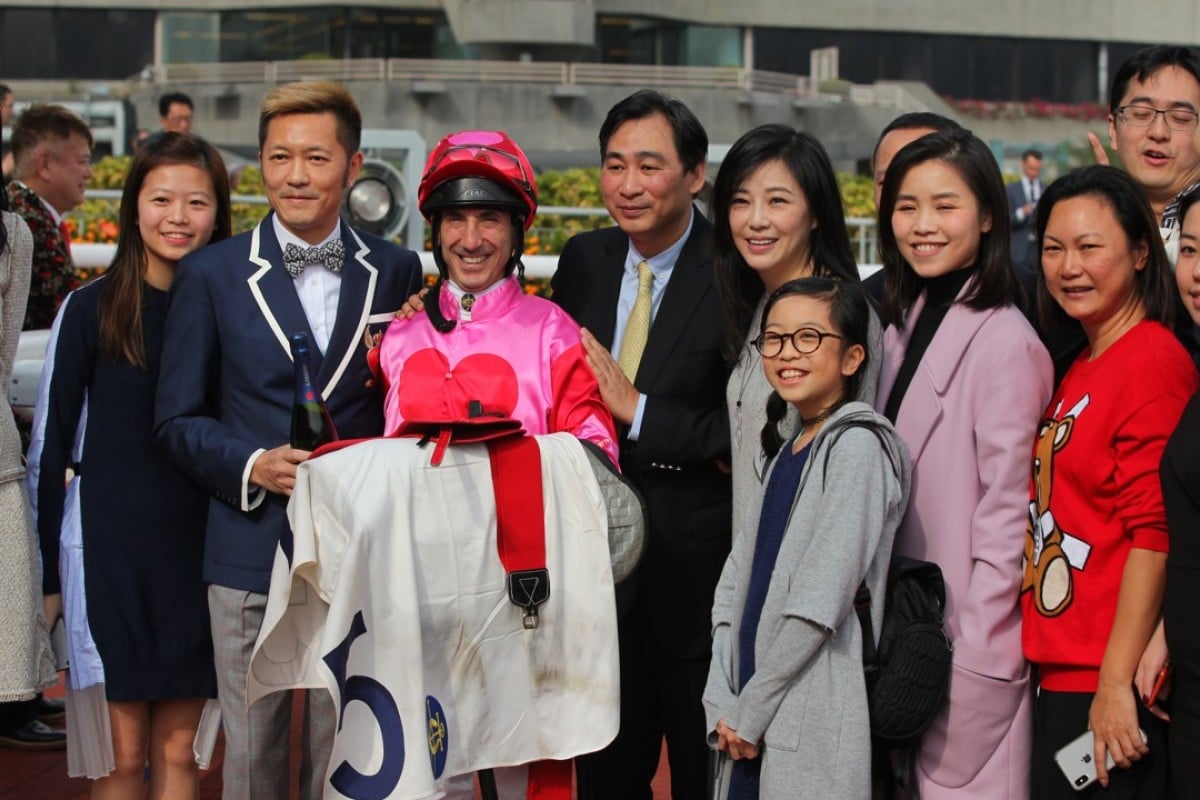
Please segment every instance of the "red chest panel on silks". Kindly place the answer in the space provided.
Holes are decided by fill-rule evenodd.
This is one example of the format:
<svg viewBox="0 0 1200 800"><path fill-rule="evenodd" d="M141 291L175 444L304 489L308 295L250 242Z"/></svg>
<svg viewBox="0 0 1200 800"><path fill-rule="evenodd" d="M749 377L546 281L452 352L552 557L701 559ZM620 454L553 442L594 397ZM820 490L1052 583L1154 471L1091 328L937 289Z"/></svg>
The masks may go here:
<svg viewBox="0 0 1200 800"><path fill-rule="evenodd" d="M418 798L432 795L446 778L488 768L566 759L604 747L617 733L619 701L616 625L605 501L582 445L570 434L523 437L532 447L502 448L499 460L486 443L448 445L438 467L431 464L431 448L412 438L370 440L334 450L301 465L288 511L293 531L292 559L277 555L264 622L251 664L247 693L251 701L269 692L296 687L329 688L341 710L326 789L331 797ZM524 524L536 513L543 529L544 563L553 585L531 628L528 611L509 601L497 530L508 518ZM525 542L506 558L523 564ZM526 501L506 510L510 495Z"/></svg>

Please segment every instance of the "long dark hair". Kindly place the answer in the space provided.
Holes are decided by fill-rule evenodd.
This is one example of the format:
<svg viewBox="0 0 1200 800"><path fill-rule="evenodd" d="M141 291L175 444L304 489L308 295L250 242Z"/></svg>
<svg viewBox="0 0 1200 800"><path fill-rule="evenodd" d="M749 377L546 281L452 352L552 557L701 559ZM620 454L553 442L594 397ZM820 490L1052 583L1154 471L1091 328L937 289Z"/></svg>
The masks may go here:
<svg viewBox="0 0 1200 800"><path fill-rule="evenodd" d="M860 280L846 226L841 196L829 157L819 141L810 135L781 124L767 124L753 129L740 137L730 149L719 169L713 188L713 210L714 280L724 308L726 328L723 349L728 360L736 364L755 307L765 290L761 279L747 264L735 245L729 223L729 212L735 193L752 173L764 164L777 160L786 166L802 192L815 223L810 236L810 249L814 275L856 282Z"/></svg>
<svg viewBox="0 0 1200 800"><path fill-rule="evenodd" d="M1183 221L1193 205L1200 201L1200 185L1185 194L1180 199L1178 209L1178 225L1182 228Z"/></svg>
<svg viewBox="0 0 1200 800"><path fill-rule="evenodd" d="M146 178L151 171L163 165L184 164L198 167L208 174L212 183L216 208L216 220L209 243L228 238L231 233L230 192L228 174L221 156L211 145L197 136L173 132L159 132L146 139L135 154L123 188L119 216L119 237L114 258L106 272L99 302L99 346L102 355L114 361L126 360L137 368L145 369L147 364L142 329L142 284L147 266L145 247L138 225L138 197Z"/></svg>
<svg viewBox="0 0 1200 800"><path fill-rule="evenodd" d="M829 307L830 317L836 332L841 335L841 347L847 348L857 345L862 347L864 356L856 372L847 378L841 402L857 397L869 360L870 299L861 282L822 276L797 279L784 283L769 296L765 304L759 331L760 337L766 330L770 311L779 300L791 296L807 296L823 302ZM779 394L773 391L767 401L767 421L760 434L761 444L768 457L774 457L783 445L783 440L779 433L778 424L786 414L787 404Z"/></svg>
<svg viewBox="0 0 1200 800"><path fill-rule="evenodd" d="M1143 188L1124 171L1109 166L1093 165L1075 170L1053 182L1039 200L1036 220L1037 240L1040 248L1053 207L1060 202L1080 196L1093 197L1112 210L1113 215L1124 232L1132 248L1145 244L1148 249L1147 264L1135 276L1135 289L1147 319L1157 321L1170 328L1174 327L1177 310L1181 304L1174 278L1174 273L1164 248L1157 220ZM1039 317L1043 327L1072 321L1051 297L1045 280L1040 280L1037 289Z"/></svg>
<svg viewBox="0 0 1200 800"><path fill-rule="evenodd" d="M7 176L0 175L0 212L5 212L9 210L9 202L8 198L7 187L4 180ZM8 236L6 227L0 223L0 255L6 250ZM6 94L11 93L7 86L0 84L0 102L2 102ZM0 136L0 145L3 145L3 140Z"/></svg>
<svg viewBox="0 0 1200 800"><path fill-rule="evenodd" d="M885 273L884 310L888 322L902 329L905 314L923 290L925 282L905 261L900 251L891 222L901 184L912 168L929 161L936 160L945 163L958 173L976 199L981 217L990 217L991 229L981 233L975 265L976 273L961 302L970 308L982 310L1010 305L1021 307L1020 289L1011 266L1007 195L1001 174L994 156L985 144L968 130L952 130L921 137L901 149L887 170L880 201L878 231L881 256Z"/></svg>
<svg viewBox="0 0 1200 800"><path fill-rule="evenodd" d="M0 182L0 213L9 211L9 205L7 187ZM4 224L0 223L0 254L3 254L8 244L8 238L7 229Z"/></svg>

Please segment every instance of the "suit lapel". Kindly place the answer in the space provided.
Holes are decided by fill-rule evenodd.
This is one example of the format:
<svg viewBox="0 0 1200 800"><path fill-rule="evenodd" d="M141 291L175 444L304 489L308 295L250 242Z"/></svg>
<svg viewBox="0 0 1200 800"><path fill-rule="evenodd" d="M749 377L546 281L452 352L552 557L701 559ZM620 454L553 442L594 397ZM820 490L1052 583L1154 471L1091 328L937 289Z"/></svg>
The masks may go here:
<svg viewBox="0 0 1200 800"><path fill-rule="evenodd" d="M640 387L647 385L664 367L705 294L711 286L711 276L708 269L709 255L707 244L708 225L696 210L692 230L676 262L658 310L654 318L635 382Z"/></svg>
<svg viewBox="0 0 1200 800"><path fill-rule="evenodd" d="M379 271L366 259L371 250L346 223L341 222L341 234L347 255L342 274L336 319L322 365L318 370L318 385L322 386L322 394L328 399L344 373L360 343L360 338L368 323Z"/></svg>
<svg viewBox="0 0 1200 800"><path fill-rule="evenodd" d="M615 359L620 344L613 341L621 287L629 245L627 237L621 233L610 238L606 243L595 283L595 295L590 301L591 307L596 310L590 327L594 336L613 353Z"/></svg>
<svg viewBox="0 0 1200 800"><path fill-rule="evenodd" d="M249 261L259 268L248 278L249 289L258 307L280 346L290 360L291 356L289 337L296 332L304 332L313 341L312 332L291 278L282 267L282 253L273 229L273 212L266 216L252 232ZM310 351L314 370L320 370L323 356L314 346Z"/></svg>
<svg viewBox="0 0 1200 800"><path fill-rule="evenodd" d="M909 447L913 462L918 461L936 426L944 415L944 402L952 379L973 339L993 310L978 311L969 308L956 301L950 308L925 352L906 393L896 424ZM910 315L909 331L916 321L916 315ZM917 301L923 305L924 297ZM914 305L914 311L920 310Z"/></svg>

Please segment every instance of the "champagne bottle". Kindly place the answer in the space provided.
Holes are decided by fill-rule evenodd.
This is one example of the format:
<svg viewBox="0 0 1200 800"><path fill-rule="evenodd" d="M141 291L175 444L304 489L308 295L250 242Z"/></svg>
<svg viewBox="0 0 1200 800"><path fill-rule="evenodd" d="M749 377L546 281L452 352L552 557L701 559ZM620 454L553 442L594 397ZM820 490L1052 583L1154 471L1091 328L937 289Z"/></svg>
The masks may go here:
<svg viewBox="0 0 1200 800"><path fill-rule="evenodd" d="M301 332L291 335L290 342L295 371L295 394L291 424L291 447L311 451L324 444L338 440L338 435L324 399L315 387L310 370L310 354L307 334Z"/></svg>

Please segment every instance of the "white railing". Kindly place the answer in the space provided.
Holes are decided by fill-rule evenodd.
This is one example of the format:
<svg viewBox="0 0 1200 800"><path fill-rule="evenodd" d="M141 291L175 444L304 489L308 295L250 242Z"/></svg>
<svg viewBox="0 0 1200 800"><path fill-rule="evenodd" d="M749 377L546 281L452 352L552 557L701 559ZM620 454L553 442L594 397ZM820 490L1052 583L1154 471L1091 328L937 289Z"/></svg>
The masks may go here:
<svg viewBox="0 0 1200 800"><path fill-rule="evenodd" d="M698 67L599 63L570 63L568 83L582 85L605 85L650 86L666 88L692 87L696 88L731 89L742 88L748 79L744 77L748 71L735 67Z"/></svg>
<svg viewBox="0 0 1200 800"><path fill-rule="evenodd" d="M212 63L187 63L160 65L154 68L155 83L265 83L274 82L275 68L276 62L216 62Z"/></svg>
<svg viewBox="0 0 1200 800"><path fill-rule="evenodd" d="M341 59L339 60L310 60L274 62L274 80L280 82L307 80L337 80L341 81L356 80L384 80L387 75L387 62L382 59Z"/></svg>
<svg viewBox="0 0 1200 800"><path fill-rule="evenodd" d="M873 265L877 257L876 219L868 217L847 217L845 221L852 242L856 248L856 258L860 268L874 271ZM76 266L82 269L97 269L107 267L115 251L115 245L74 242L72 246L72 256ZM603 218L603 224L612 224L612 219L603 207L577 207L541 206L538 212L538 217L546 216ZM552 276L557 263L557 256L539 256L524 256L527 276L538 278L548 278ZM120 190L88 189L84 195L90 200L101 199L119 202L121 194ZM231 202L255 205L268 205L268 199L261 195L232 195ZM422 255L426 273L432 274L436 272L431 255L425 251ZM555 228L537 225L536 218L531 230L541 235L553 232Z"/></svg>
<svg viewBox="0 0 1200 800"><path fill-rule="evenodd" d="M874 220L862 218L847 218L847 224L851 229L852 240L857 240L857 259L864 277L877 269ZM82 269L104 269L110 264L115 253L116 244L104 244L73 242L72 247L72 257L76 267ZM545 279L552 277L557 266L558 255L533 255L522 257L526 275L532 278ZM436 274L436 266L430 251L419 251L425 274Z"/></svg>
<svg viewBox="0 0 1200 800"><path fill-rule="evenodd" d="M568 64L559 62L476 61L469 60L391 59L387 63L386 75L389 80L505 82L518 82L556 84L568 83Z"/></svg>
<svg viewBox="0 0 1200 800"><path fill-rule="evenodd" d="M758 70L744 70L744 85L741 87L747 90L772 91L786 94L791 92L798 96L805 96L813 93L810 87L810 80L807 76Z"/></svg>
<svg viewBox="0 0 1200 800"><path fill-rule="evenodd" d="M564 86L608 85L613 86L649 86L666 88L733 89L774 92L799 98L818 94L807 76L731 67L710 67L637 64L454 60L450 59L348 59L168 64L159 65L151 70L155 83L184 84L205 84L273 83L305 79L370 80L430 83L462 81L528 83ZM913 110L921 108L920 103L900 86L855 85L850 88L850 98L856 102Z"/></svg>

